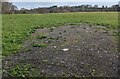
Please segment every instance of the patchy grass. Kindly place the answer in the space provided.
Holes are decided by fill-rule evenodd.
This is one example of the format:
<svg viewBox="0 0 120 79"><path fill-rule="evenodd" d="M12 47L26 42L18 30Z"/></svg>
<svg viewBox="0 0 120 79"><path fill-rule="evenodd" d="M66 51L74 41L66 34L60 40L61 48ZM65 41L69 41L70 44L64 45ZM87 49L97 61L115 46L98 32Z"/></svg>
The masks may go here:
<svg viewBox="0 0 120 79"><path fill-rule="evenodd" d="M54 27L67 24L72 25L76 24L85 23L92 25L98 25L109 26L111 28L117 28L118 24L118 13L116 12L82 12L78 13L77 12L73 13L59 13L43 14L10 14L2 15L2 27L3 25L2 32L2 38L3 42L2 45L3 51L3 55L8 55L13 54L18 52L18 51L22 46L23 41L32 33L34 33L36 29L45 27L49 27L54 26ZM53 30L54 29L50 29L51 33Z"/></svg>
<svg viewBox="0 0 120 79"><path fill-rule="evenodd" d="M34 44L31 46L36 47L47 47L47 44L42 43L40 44Z"/></svg>
<svg viewBox="0 0 120 79"><path fill-rule="evenodd" d="M37 70L34 69L30 64L22 65L18 64L20 65L16 65L13 69L12 67L9 72L8 72L11 77L34 77L37 76L35 77L39 76L36 74L38 74Z"/></svg>
<svg viewBox="0 0 120 79"><path fill-rule="evenodd" d="M49 32L53 32L54 29L52 28L48 29L51 31Z"/></svg>
<svg viewBox="0 0 120 79"><path fill-rule="evenodd" d="M32 50L29 48L24 49L25 52L28 52Z"/></svg>
<svg viewBox="0 0 120 79"><path fill-rule="evenodd" d="M48 37L44 35L39 35L41 36L37 36L37 39L44 39Z"/></svg>

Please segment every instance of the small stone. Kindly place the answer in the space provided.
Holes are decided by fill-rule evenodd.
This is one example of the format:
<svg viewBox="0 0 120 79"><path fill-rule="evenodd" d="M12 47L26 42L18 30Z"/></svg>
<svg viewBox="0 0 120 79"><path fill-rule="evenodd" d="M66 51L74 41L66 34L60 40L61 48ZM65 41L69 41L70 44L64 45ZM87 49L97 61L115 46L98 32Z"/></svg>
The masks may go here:
<svg viewBox="0 0 120 79"><path fill-rule="evenodd" d="M116 69L116 67L112 67L115 69Z"/></svg>
<svg viewBox="0 0 120 79"><path fill-rule="evenodd" d="M92 71L95 72L94 68Z"/></svg>
<svg viewBox="0 0 120 79"><path fill-rule="evenodd" d="M102 57L101 55L100 57Z"/></svg>
<svg viewBox="0 0 120 79"><path fill-rule="evenodd" d="M57 63L56 65L59 66L61 64Z"/></svg>
<svg viewBox="0 0 120 79"><path fill-rule="evenodd" d="M18 60L17 56L15 59L16 60Z"/></svg>
<svg viewBox="0 0 120 79"><path fill-rule="evenodd" d="M79 69L82 71L83 71L83 69Z"/></svg>
<svg viewBox="0 0 120 79"><path fill-rule="evenodd" d="M70 49L66 48L61 50L65 51L68 51Z"/></svg>
<svg viewBox="0 0 120 79"><path fill-rule="evenodd" d="M103 31L103 33L107 33L107 31Z"/></svg>
<svg viewBox="0 0 120 79"><path fill-rule="evenodd" d="M103 51L106 53L107 53L107 51Z"/></svg>
<svg viewBox="0 0 120 79"><path fill-rule="evenodd" d="M92 49L91 49L89 50L94 50Z"/></svg>
<svg viewBox="0 0 120 79"><path fill-rule="evenodd" d="M54 74L54 76L57 76L57 74Z"/></svg>
<svg viewBox="0 0 120 79"><path fill-rule="evenodd" d="M76 50L80 50L82 49L78 49Z"/></svg>
<svg viewBox="0 0 120 79"><path fill-rule="evenodd" d="M52 46L55 48L57 48L57 46Z"/></svg>
<svg viewBox="0 0 120 79"><path fill-rule="evenodd" d="M90 64L85 64L88 66L90 66Z"/></svg>
<svg viewBox="0 0 120 79"><path fill-rule="evenodd" d="M80 41L75 41L77 43Z"/></svg>
<svg viewBox="0 0 120 79"><path fill-rule="evenodd" d="M44 72L44 70L40 71L43 72Z"/></svg>
<svg viewBox="0 0 120 79"><path fill-rule="evenodd" d="M67 60L66 58L65 60Z"/></svg>
<svg viewBox="0 0 120 79"><path fill-rule="evenodd" d="M58 59L58 57L54 58L57 59Z"/></svg>
<svg viewBox="0 0 120 79"><path fill-rule="evenodd" d="M98 53L100 53L99 50Z"/></svg>
<svg viewBox="0 0 120 79"><path fill-rule="evenodd" d="M61 61L61 63L66 63L63 61Z"/></svg>
<svg viewBox="0 0 120 79"><path fill-rule="evenodd" d="M26 76L22 74L22 77L24 77Z"/></svg>
<svg viewBox="0 0 120 79"><path fill-rule="evenodd" d="M51 64L53 65L55 63L52 62Z"/></svg>
<svg viewBox="0 0 120 79"><path fill-rule="evenodd" d="M48 60L43 60L43 62L48 62Z"/></svg>
<svg viewBox="0 0 120 79"><path fill-rule="evenodd" d="M84 62L81 62L81 64L84 64Z"/></svg>

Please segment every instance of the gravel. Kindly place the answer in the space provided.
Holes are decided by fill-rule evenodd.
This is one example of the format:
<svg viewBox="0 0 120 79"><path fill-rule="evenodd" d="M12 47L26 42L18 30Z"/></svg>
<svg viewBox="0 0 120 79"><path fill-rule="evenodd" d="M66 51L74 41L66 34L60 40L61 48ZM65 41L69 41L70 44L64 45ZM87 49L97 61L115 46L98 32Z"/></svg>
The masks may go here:
<svg viewBox="0 0 120 79"><path fill-rule="evenodd" d="M108 31L101 29L106 27L102 26L95 26L82 25L78 26L66 26L54 27L52 32L49 28L40 29L36 30L36 32L32 34L31 35L28 39L23 42L24 47L19 53L9 56L5 57L3 60L3 69L7 71L16 65L16 64L21 63L31 64L33 66L38 70L41 75L38 76L42 76L44 73L44 76L49 77L60 77L64 76L67 77L71 76L82 77L88 77L92 76L97 77L116 77L117 75L118 51L117 53L117 42L115 37L111 35L113 33L112 32L108 30ZM35 43L39 44L43 43L47 45L47 47L34 47L31 45ZM47 38L39 39L36 37L42 34L43 34L48 37ZM4 73L3 76L10 76L6 73ZM26 49L31 49L28 51L26 51Z"/></svg>

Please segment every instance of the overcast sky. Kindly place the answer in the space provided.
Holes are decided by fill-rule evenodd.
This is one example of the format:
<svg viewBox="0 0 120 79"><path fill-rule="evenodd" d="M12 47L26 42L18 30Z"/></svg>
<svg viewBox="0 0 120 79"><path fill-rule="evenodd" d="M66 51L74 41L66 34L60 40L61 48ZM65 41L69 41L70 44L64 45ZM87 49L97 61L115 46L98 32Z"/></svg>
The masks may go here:
<svg viewBox="0 0 120 79"><path fill-rule="evenodd" d="M120 1L120 0L25 0L27 1L23 0L10 0L8 1L17 2L116 2Z"/></svg>
<svg viewBox="0 0 120 79"><path fill-rule="evenodd" d="M78 5L87 4L96 5L97 4L99 6L105 5L109 6L113 5L118 4L118 3L120 0L25 0L27 1L23 0L8 0L11 2L15 5L20 9L21 8L27 8L28 9L42 7L49 7L54 5L61 6L69 6L67 5L71 6L75 6Z"/></svg>

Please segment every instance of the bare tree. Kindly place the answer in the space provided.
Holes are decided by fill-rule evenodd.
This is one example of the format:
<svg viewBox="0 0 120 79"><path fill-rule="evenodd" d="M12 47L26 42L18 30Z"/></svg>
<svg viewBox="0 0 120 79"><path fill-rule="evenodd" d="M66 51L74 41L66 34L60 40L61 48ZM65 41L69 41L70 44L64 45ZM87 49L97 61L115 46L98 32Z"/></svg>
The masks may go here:
<svg viewBox="0 0 120 79"><path fill-rule="evenodd" d="M98 5L94 5L94 8L98 8Z"/></svg>

